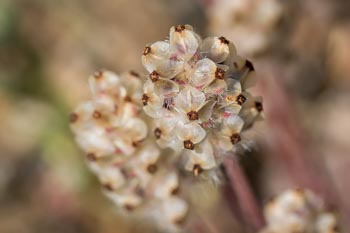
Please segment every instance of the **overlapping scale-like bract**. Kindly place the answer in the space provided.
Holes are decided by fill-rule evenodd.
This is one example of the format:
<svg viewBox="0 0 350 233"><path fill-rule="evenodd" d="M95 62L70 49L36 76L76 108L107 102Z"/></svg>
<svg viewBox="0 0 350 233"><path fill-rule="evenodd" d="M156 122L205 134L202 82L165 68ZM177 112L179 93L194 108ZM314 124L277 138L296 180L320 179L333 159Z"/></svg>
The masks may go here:
<svg viewBox="0 0 350 233"><path fill-rule="evenodd" d="M255 121L261 118L263 108L261 98L253 96L246 90L255 84L255 72L253 64L249 61L237 55L235 45L224 37L209 37L202 40L189 25L179 25L171 28L168 41L159 41L145 47L142 57L142 62L148 73L147 81L144 85L142 101L145 113L153 119L152 131L159 146L163 148L170 147L180 155L179 157L185 159L185 169L192 171L196 176L202 172L216 168L226 153L236 150L245 139L242 133L253 125Z"/></svg>
<svg viewBox="0 0 350 233"><path fill-rule="evenodd" d="M171 156L163 153L153 138L149 136L149 127L143 116L141 99L143 94L142 89L143 82L135 72L125 73L119 76L109 71L101 71L88 78L92 94L92 99L80 104L70 116L71 128L75 135L78 144L86 154L88 165L98 178L102 185L104 192L122 211L135 213L153 220L166 231L177 231L179 222L185 217L188 207L187 203L177 195L180 183L176 168L169 160Z"/></svg>

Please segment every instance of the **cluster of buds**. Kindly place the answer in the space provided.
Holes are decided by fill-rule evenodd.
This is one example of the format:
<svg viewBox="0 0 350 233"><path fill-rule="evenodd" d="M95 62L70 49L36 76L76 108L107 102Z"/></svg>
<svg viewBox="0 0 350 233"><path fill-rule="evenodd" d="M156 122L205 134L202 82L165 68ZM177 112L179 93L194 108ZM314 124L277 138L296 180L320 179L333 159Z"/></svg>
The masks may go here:
<svg viewBox="0 0 350 233"><path fill-rule="evenodd" d="M196 175L206 171L210 171L218 166L224 155L240 148L246 142L245 131L253 125L255 121L261 118L263 108L261 97L254 97L246 90L255 84L255 72L253 64L249 61L237 55L235 45L224 37L209 37L202 40L189 25L180 25L171 27L169 41L158 41L145 47L142 57L142 62L145 68L149 73L143 87L142 102L145 113L153 119L152 130L155 139L161 148L172 148L184 162L185 169L191 171Z"/></svg>
<svg viewBox="0 0 350 233"><path fill-rule="evenodd" d="M102 185L105 194L125 213L132 211L136 215L145 216L157 221L162 226L170 231L176 231L179 223L184 219L188 209L188 205L178 194L180 184L178 175L171 155L163 156L164 152L160 149L154 139L148 135L148 124L143 118L141 99L142 95L142 83L137 73L133 72L125 73L119 76L109 71L100 71L89 78L90 88L93 96L91 100L81 103L70 116L71 128L76 137L76 141L86 154L88 165L98 178Z"/></svg>
<svg viewBox="0 0 350 233"><path fill-rule="evenodd" d="M277 28L285 15L284 5L287 3L277 0L217 0L208 6L208 14L211 31L224 33L235 41L236 45L246 54L254 55L263 51L272 41Z"/></svg>
<svg viewBox="0 0 350 233"><path fill-rule="evenodd" d="M267 227L260 233L278 233L282 232L287 233L301 232L306 233L335 233L339 232L337 228L337 220L334 214L329 212L325 212L323 202L309 190L287 190L269 202L266 206L264 210L265 217L267 221Z"/></svg>

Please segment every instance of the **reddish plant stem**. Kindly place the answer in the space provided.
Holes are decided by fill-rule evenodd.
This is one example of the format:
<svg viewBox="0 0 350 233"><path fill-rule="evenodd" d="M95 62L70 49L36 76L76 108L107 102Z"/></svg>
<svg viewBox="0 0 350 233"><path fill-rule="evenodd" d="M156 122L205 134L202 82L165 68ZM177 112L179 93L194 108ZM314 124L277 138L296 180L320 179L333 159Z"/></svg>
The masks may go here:
<svg viewBox="0 0 350 233"><path fill-rule="evenodd" d="M264 221L257 202L243 171L240 166L236 159L229 159L227 158L224 162L225 169L227 177L228 178L230 187L235 195L242 217L246 225L250 227L252 232L256 232L262 228L264 224Z"/></svg>

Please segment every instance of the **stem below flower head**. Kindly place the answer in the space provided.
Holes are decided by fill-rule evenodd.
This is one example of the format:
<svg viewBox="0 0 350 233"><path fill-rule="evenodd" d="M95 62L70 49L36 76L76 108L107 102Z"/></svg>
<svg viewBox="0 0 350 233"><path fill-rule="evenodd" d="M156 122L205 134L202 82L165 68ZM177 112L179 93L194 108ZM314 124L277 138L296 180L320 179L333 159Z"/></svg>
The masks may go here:
<svg viewBox="0 0 350 233"><path fill-rule="evenodd" d="M237 198L236 199L242 219L252 232L256 232L261 229L264 225L264 220L255 197L250 187L242 169L241 168L238 161L236 159L226 158L224 162L224 165L230 188L233 193L233 198Z"/></svg>

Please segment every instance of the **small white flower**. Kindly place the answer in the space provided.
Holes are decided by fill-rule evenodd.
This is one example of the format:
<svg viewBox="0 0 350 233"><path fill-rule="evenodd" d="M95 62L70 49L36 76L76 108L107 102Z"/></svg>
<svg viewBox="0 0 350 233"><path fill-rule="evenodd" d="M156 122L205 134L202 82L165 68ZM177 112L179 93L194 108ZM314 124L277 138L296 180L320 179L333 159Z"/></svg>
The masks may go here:
<svg viewBox="0 0 350 233"><path fill-rule="evenodd" d="M270 201L264 208L264 214L268 224L265 230L267 232L282 232L291 233L295 232L318 233L336 233L336 219L333 214L324 212L324 208L323 203L315 194L308 190L294 189L296 190L287 190Z"/></svg>
<svg viewBox="0 0 350 233"><path fill-rule="evenodd" d="M220 63L226 60L229 55L235 55L236 51L236 50L233 44L228 41L225 37L209 37L205 39L204 39L201 46L201 50L204 56L207 57L217 63Z"/></svg>
<svg viewBox="0 0 350 233"><path fill-rule="evenodd" d="M134 118L135 119L130 119L124 123L123 127L113 133L115 133L115 139L113 142L124 154L129 155L133 154L139 146L140 143L144 140L147 135L147 126L145 122L140 119Z"/></svg>
<svg viewBox="0 0 350 233"><path fill-rule="evenodd" d="M146 81L146 82L144 86L144 92L142 97L143 109L147 115L154 118L158 118L166 116L170 116L172 115L167 108L164 108L164 96L160 96L155 93L153 83L150 81Z"/></svg>
<svg viewBox="0 0 350 233"><path fill-rule="evenodd" d="M158 144L161 148L165 148L167 147L175 149L173 150L178 150L178 148L182 146L182 143L174 133L178 124L179 119L178 119L175 114L174 116L165 118L160 118L155 120L154 123L155 125L153 129L153 133L156 140Z"/></svg>
<svg viewBox="0 0 350 233"><path fill-rule="evenodd" d="M199 143L205 138L206 134L206 132L198 123L194 122L191 122L186 124L180 123L178 129L178 133L177 135L179 139L183 142L183 148L189 150L193 150L195 149L195 145Z"/></svg>
<svg viewBox="0 0 350 233"><path fill-rule="evenodd" d="M160 150L153 143L149 142L148 142L140 148L140 149L131 160L129 163L130 165L133 169L134 173L139 179L140 183L142 187L146 186L148 183L156 173L158 169L157 161L158 161L160 154Z"/></svg>
<svg viewBox="0 0 350 233"><path fill-rule="evenodd" d="M157 180L154 181L157 183L157 187L156 184L154 190L154 195L159 198L167 198L176 194L177 194L179 187L179 179L178 174L173 171L168 172L168 171L160 176L159 176Z"/></svg>
<svg viewBox="0 0 350 233"><path fill-rule="evenodd" d="M175 57L171 55L169 42L159 41L150 46L146 46L143 53L142 58L142 62L147 71L151 73L151 72L156 71L160 75L164 77L169 79L173 77L180 72L183 66L183 61L179 60Z"/></svg>
<svg viewBox="0 0 350 233"><path fill-rule="evenodd" d="M122 187L125 183L126 182L124 177L123 175L118 168L119 167L113 166L105 166L107 167L103 167L103 169L99 169L98 175L99 179L103 186L109 190L117 190Z"/></svg>
<svg viewBox="0 0 350 233"><path fill-rule="evenodd" d="M126 90L121 86L120 77L114 73L110 71L99 71L92 75L89 79L89 83L91 91L94 96L98 96L99 94L108 93L112 95L116 95L124 97L126 92Z"/></svg>
<svg viewBox="0 0 350 233"><path fill-rule="evenodd" d="M197 89L190 86L187 86L176 96L174 100L174 104L175 108L177 111L181 116L183 121L186 122L195 121L193 122L209 120L207 119L202 118L208 114L199 114L200 111L203 106L207 103L206 100L205 94Z"/></svg>
<svg viewBox="0 0 350 233"><path fill-rule="evenodd" d="M188 25L179 25L177 26L173 26L170 30L170 50L173 55L178 59L182 60L185 62L190 60L196 52L198 48L199 44L199 38L193 31L192 27Z"/></svg>
<svg viewBox="0 0 350 233"><path fill-rule="evenodd" d="M185 161L186 159L185 165L185 169L194 173L195 176L199 175L203 170L207 170L212 169L216 167L216 163L214 155L214 151L212 146L208 139L207 139L197 145L199 146L194 150L188 150L184 153Z"/></svg>
<svg viewBox="0 0 350 233"><path fill-rule="evenodd" d="M235 145L241 141L241 136L240 134L244 124L244 122L240 117L236 116L234 117L230 117L224 120L220 131L218 134L218 142L220 149L224 150L225 151L229 151L233 149L234 145Z"/></svg>

